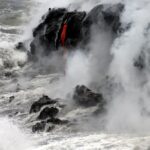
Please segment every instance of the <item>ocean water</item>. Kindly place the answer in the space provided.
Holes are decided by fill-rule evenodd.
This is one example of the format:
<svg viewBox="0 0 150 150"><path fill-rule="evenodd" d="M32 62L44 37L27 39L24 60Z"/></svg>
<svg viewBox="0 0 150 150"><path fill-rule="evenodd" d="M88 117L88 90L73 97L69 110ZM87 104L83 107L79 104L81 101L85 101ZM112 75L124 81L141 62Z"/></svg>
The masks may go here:
<svg viewBox="0 0 150 150"><path fill-rule="evenodd" d="M123 0L60 0L0 0L0 138L0 150L150 150L150 117L145 113L150 111L149 94L149 46L150 35L148 27L150 23L150 4L149 0L131 0L133 1ZM15 44L19 41L30 41L32 38L32 30L40 21L41 16L46 13L49 7L66 7L71 10L75 9L88 11L98 4L103 3L113 4L111 3L123 2L126 8L121 17L121 20L124 25L131 23L132 25L131 29L114 40L110 32L99 31L101 33L95 34L97 31L93 31L93 40L90 46L93 51L88 56L84 54L79 50L68 58L66 64L66 72L65 76L61 71L50 72L49 68L55 63L56 56L52 59L42 58L39 64L29 63L27 57L27 51L16 51ZM32 134L31 127L35 122L35 115L29 115L30 105L44 94L52 98L61 98L65 100L61 102L68 105L66 112L61 117L70 120L75 120L79 118L78 125L69 127L58 127L53 131L49 133ZM88 109L78 108L74 107L72 100L68 98L68 94L72 93L73 88L78 84L83 84L88 86L91 82L96 82L105 87L107 83L103 82L104 76L108 74L113 79L114 89L110 93L110 89L104 88L104 92L108 98L107 113L102 119L99 117L91 117L90 113L94 111L95 107ZM146 56L146 69L143 71L136 70L132 64L133 60L139 55L142 50ZM9 100L10 96L16 97L10 104Z"/></svg>

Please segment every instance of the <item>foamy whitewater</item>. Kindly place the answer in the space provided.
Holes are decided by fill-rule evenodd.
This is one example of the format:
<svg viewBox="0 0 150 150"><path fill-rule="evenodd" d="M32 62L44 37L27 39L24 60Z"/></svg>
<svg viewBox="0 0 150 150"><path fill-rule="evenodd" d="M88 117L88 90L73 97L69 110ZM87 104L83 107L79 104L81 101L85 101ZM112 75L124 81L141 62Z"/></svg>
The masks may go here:
<svg viewBox="0 0 150 150"><path fill-rule="evenodd" d="M150 57L150 0L59 0L0 0L0 138L0 150L150 150ZM89 46L91 50L89 54L83 53L80 49L75 52L68 55L66 59L65 76L61 70L63 64L59 57L55 56L51 58L40 58L39 64L34 64L28 61L26 51L19 51L15 49L15 44L20 41L27 41L28 44L32 39L32 29L40 23L41 16L47 12L48 8L53 8L64 7L70 10L78 10L89 11L95 6L99 4L114 4L119 2L124 3L125 9L121 15L121 22L123 26L131 25L129 29L116 38L113 37L111 31L105 31L94 28L92 31L92 37ZM59 127L55 130L49 133L43 133L33 134L30 127L35 123L31 121L35 116L29 114L29 110L32 103L40 98L44 94L52 98L59 98L64 99L64 102L68 104L68 110L61 116L69 120L79 118L78 126L72 127L66 129ZM107 101L106 107L107 113L102 117L93 117L89 115L96 108L86 108L88 109L75 108L72 101L67 94L72 94L74 87L79 84L89 86L98 91L102 91ZM143 70L140 70L133 65L135 61L141 53L144 55L144 62L145 66ZM12 96L16 97L11 103L9 98ZM9 73L13 76L11 78L7 77ZM50 68L55 68L52 72ZM30 48L27 43L26 47Z"/></svg>

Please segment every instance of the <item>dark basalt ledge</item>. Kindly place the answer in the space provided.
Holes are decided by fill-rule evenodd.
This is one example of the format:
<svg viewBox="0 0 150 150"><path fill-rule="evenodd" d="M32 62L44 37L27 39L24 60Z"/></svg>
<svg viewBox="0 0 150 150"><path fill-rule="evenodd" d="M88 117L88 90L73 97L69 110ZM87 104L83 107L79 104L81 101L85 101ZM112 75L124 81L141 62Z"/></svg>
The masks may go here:
<svg viewBox="0 0 150 150"><path fill-rule="evenodd" d="M72 50L78 47L84 49L85 49L90 40L91 36L91 29L92 25L96 25L100 29L105 29L103 30L111 29L113 34L117 35L124 30L121 24L120 17L124 9L124 5L120 3L117 4L105 4L99 5L95 7L89 12L88 13L84 11L70 11L64 8L51 9L42 17L41 22L38 26L33 29L33 41L31 41L30 46L31 55L34 56L38 53L42 54L46 56L52 52L57 51L63 46L61 42L61 34L63 30L63 27L64 23L67 23L67 28L65 44L65 48ZM16 48L21 49L19 48L24 48L25 43L19 42Z"/></svg>
<svg viewBox="0 0 150 150"><path fill-rule="evenodd" d="M56 100L52 100L52 99L45 95L43 95L40 99L32 104L30 111L30 113L35 113L40 111L43 106L49 105L57 103L57 101Z"/></svg>

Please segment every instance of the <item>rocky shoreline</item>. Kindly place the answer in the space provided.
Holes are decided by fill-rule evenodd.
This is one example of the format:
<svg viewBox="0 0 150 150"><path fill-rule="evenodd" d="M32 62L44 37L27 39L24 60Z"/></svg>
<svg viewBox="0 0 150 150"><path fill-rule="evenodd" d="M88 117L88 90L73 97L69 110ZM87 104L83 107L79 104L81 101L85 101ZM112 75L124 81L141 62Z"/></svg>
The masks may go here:
<svg viewBox="0 0 150 150"><path fill-rule="evenodd" d="M66 106L61 104L56 100L54 98L54 100L45 95L44 95L37 101L33 102L32 106L31 104L30 114L32 113L36 113L38 114L36 120L37 121L39 121L34 125L32 127L32 131L35 132L47 131L48 132L54 129L56 127L54 126L59 126L71 124L73 123L69 120L65 120L57 117L60 115L58 114L63 112L63 110ZM98 106L99 112L100 114L104 113L106 102L103 97L102 94L95 93L89 89L85 86L79 86L79 85L75 87L75 88L73 96L74 104L78 106L76 107L82 107L86 108L96 106ZM60 98L59 101L61 101ZM77 120L79 119L77 118L76 118Z"/></svg>

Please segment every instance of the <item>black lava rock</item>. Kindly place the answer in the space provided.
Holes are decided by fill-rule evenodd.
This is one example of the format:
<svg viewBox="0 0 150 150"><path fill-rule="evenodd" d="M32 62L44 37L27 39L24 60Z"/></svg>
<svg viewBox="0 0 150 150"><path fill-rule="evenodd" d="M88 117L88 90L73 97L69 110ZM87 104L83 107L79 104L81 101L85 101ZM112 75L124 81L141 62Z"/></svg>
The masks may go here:
<svg viewBox="0 0 150 150"><path fill-rule="evenodd" d="M30 111L30 113L35 113L40 111L42 107L46 105L55 104L57 101L50 99L48 96L44 95L42 96L44 97L42 97L37 101L32 104Z"/></svg>
<svg viewBox="0 0 150 150"><path fill-rule="evenodd" d="M49 107L51 108L47 107L43 109L40 113L37 119L44 120L48 118L53 118L58 114L59 110L58 109L54 107Z"/></svg>
<svg viewBox="0 0 150 150"><path fill-rule="evenodd" d="M76 47L80 47L85 48L88 43L90 39L91 35L91 29L92 25L97 25L99 29L100 28L104 28L104 30L110 28L114 34L118 34L121 28L121 25L120 16L124 8L124 4L118 3L120 4L107 4L99 5L95 7L88 13L87 13L83 11L68 11L68 10L64 8L50 9L49 10L46 15L43 16L40 24L34 29L33 34L33 40L30 44L31 51L31 55L36 55L40 50L40 54L43 54L47 56L49 54L54 51L59 50L60 47L64 47L71 50L71 49L75 49ZM64 24L66 24L67 28L65 32L65 45L62 44L62 36L61 36L64 31ZM23 47L21 42L20 42L17 47L19 48Z"/></svg>
<svg viewBox="0 0 150 150"><path fill-rule="evenodd" d="M32 127L32 132L35 132L33 133L37 132L41 132L45 130L46 122L44 121L37 123Z"/></svg>
<svg viewBox="0 0 150 150"><path fill-rule="evenodd" d="M19 42L18 44L17 42L16 49L21 50L25 50L25 46L23 42Z"/></svg>
<svg viewBox="0 0 150 150"><path fill-rule="evenodd" d="M142 53L136 58L134 62L134 66L140 70L143 70L146 66L146 61L145 63L146 58L144 52L140 52Z"/></svg>
<svg viewBox="0 0 150 150"><path fill-rule="evenodd" d="M74 101L75 99L76 104L80 105L81 106L88 107L95 106L99 104L101 104L103 107L104 102L105 104L104 99L102 94L92 92L92 91L85 86L84 85L80 86L78 86L80 85L76 86L73 97Z"/></svg>

